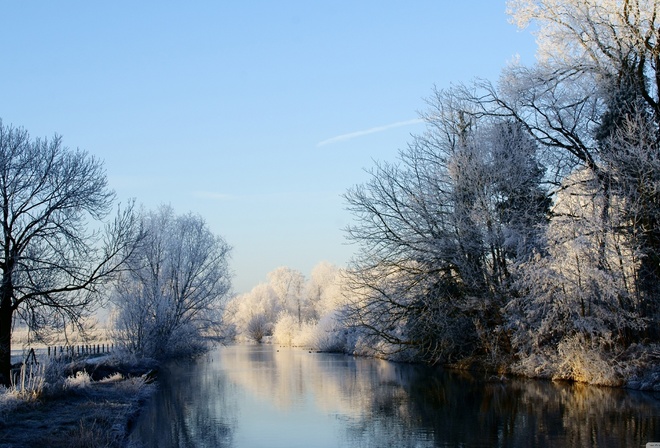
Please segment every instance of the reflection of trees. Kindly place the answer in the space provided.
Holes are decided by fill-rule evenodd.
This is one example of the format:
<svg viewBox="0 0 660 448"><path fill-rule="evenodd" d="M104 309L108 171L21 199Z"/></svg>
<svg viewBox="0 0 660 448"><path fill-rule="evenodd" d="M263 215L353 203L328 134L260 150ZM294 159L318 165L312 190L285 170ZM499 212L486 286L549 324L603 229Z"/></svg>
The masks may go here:
<svg viewBox="0 0 660 448"><path fill-rule="evenodd" d="M233 367L227 373L230 379L244 388L260 399L269 401L282 411L290 409L306 397L311 397L317 407L327 413L338 413L352 415L368 407L368 402L371 392L370 378L374 376L364 371L376 365L374 360L356 360L349 356L333 354L311 354L304 350L284 348L277 350L271 346L252 346L248 351L240 346L234 348L230 347L223 351L224 362Z"/></svg>
<svg viewBox="0 0 660 448"><path fill-rule="evenodd" d="M153 442L147 446L232 446L233 431L240 425L235 390L246 390L263 402L272 403L282 413L311 400L320 412L328 416L328 424L338 421L343 433L337 436L341 446L487 446L491 447L546 446L643 446L647 441L660 440L660 405L652 395L621 390L541 381L511 380L505 383L484 381L480 376L451 373L425 366L391 363L383 361L339 355L311 353L294 349L277 349L269 346L238 346L222 348L220 363L199 362L193 370L186 366L174 366L168 371L163 388L143 416L142 437L149 437Z"/></svg>
<svg viewBox="0 0 660 448"><path fill-rule="evenodd" d="M446 373L429 374L418 368L401 383L410 397L405 402L411 423L425 428L434 434L436 445L456 446L461 443L470 446L482 444L499 447L518 446L640 446L660 436L660 426L658 402L651 395L615 389L593 387L577 384L514 380L504 383L490 383Z"/></svg>
<svg viewBox="0 0 660 448"><path fill-rule="evenodd" d="M232 400L234 396L225 390L229 385L223 373L208 358L199 361L193 366L182 364L171 365L160 374L160 386L158 391L141 415L139 424L136 428L132 438L141 442L146 447L232 447L232 432L236 425L236 407Z"/></svg>
<svg viewBox="0 0 660 448"><path fill-rule="evenodd" d="M484 381L471 375L446 372L426 366L390 363L384 361L329 354L309 354L305 351L282 349L278 352L262 346L259 351L246 354L241 350L232 351L231 363L237 368L229 377L262 399L270 400L282 410L288 409L307 396L312 396L318 408L342 420L345 430L344 445L353 446L498 446L583 446L638 446L660 437L659 402L648 394L575 384L522 380L512 380L505 383Z"/></svg>

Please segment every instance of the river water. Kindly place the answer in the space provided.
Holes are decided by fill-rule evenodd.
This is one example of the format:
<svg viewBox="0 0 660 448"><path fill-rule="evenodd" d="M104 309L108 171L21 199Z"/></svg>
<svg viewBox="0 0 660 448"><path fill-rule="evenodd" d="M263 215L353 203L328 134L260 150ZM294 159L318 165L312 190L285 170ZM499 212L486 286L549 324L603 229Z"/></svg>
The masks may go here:
<svg viewBox="0 0 660 448"><path fill-rule="evenodd" d="M164 369L159 378L160 388L141 414L130 438L136 446L165 448L170 447L300 448L347 447L643 447L649 442L660 442L660 394L542 381L514 379L503 382L489 380L480 374L449 372L426 366L391 363L386 361L263 345L233 345L219 348L193 364L173 364Z"/></svg>

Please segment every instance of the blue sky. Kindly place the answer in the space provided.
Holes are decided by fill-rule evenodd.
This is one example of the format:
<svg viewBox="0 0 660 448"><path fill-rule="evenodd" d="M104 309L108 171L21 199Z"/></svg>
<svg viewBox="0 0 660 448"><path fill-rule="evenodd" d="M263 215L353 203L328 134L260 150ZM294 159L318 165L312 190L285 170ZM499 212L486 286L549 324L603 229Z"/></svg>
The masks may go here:
<svg viewBox="0 0 660 448"><path fill-rule="evenodd" d="M307 274L322 259L343 267L356 249L346 243L343 229L351 220L341 196L348 188L369 178L364 172L375 160L393 160L414 134L424 131L416 116L433 90L480 77L496 81L503 67L518 54L524 63L532 63L535 49L534 36L508 23L503 0L437 1L206 1L191 2L155 1L72 2L62 1L3 2L0 18L1 69L0 74L0 116L4 123L24 127L34 136L62 135L66 146L79 147L104 160L111 186L123 202L132 197L149 209L165 203L181 213L190 211L201 214L214 232L223 236L234 247L231 264L236 292L246 292L279 266L288 266Z"/></svg>

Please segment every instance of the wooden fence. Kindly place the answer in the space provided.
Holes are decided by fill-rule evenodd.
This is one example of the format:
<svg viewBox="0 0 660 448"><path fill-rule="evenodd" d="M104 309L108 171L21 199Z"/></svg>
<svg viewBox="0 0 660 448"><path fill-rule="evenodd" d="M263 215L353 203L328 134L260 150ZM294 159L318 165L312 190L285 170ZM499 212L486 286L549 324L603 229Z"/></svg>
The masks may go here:
<svg viewBox="0 0 660 448"><path fill-rule="evenodd" d="M60 357L65 356L70 357L85 356L99 354L106 354L112 352L114 349L114 344L107 344L96 344L57 346L47 347L47 355L49 358L54 357Z"/></svg>
<svg viewBox="0 0 660 448"><path fill-rule="evenodd" d="M44 356L50 359L70 359L95 355L108 354L114 350L114 344L108 343L102 344L69 345L63 346L49 346L45 348L40 348L35 351L34 347L27 351L27 356L24 351L23 354L19 359L21 360L16 365L20 364L31 365L38 365L40 360L44 360ZM25 356L24 360L22 356Z"/></svg>

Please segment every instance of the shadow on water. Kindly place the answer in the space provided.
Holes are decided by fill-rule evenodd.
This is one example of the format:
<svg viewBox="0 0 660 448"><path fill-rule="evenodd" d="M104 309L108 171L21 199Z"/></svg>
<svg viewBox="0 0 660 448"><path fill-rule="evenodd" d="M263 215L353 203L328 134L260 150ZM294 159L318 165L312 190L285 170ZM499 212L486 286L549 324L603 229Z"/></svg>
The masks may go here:
<svg viewBox="0 0 660 448"><path fill-rule="evenodd" d="M660 397L653 394L573 384L515 379L504 382L490 382L472 374L451 372L425 366L390 363L385 361L262 346L225 346L193 364L173 364L164 370L159 391L141 415L132 435L133 440L149 447L441 447L640 447L651 441L660 441Z"/></svg>

